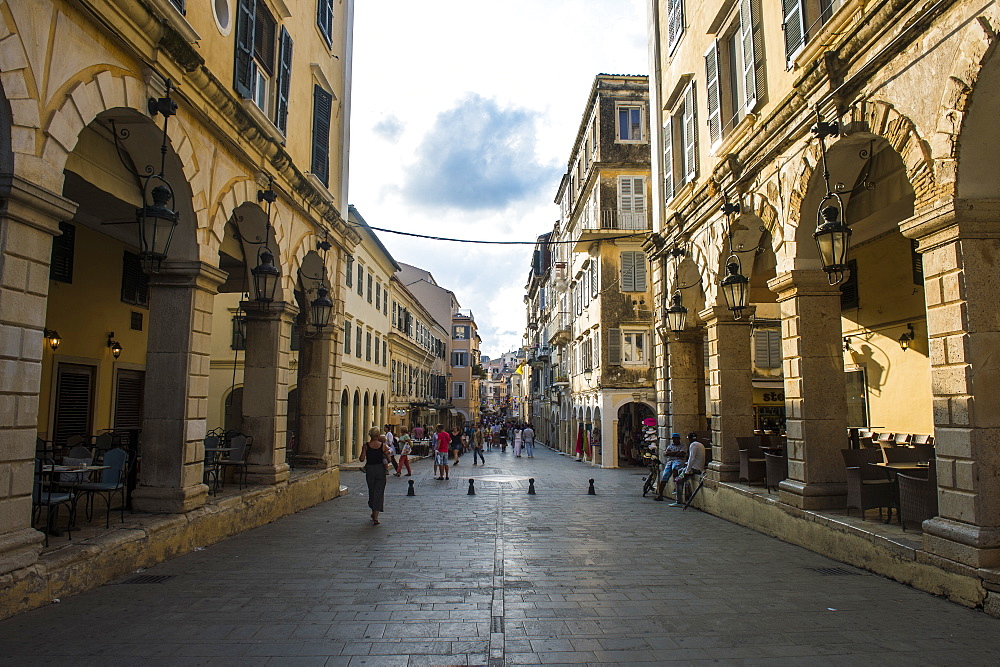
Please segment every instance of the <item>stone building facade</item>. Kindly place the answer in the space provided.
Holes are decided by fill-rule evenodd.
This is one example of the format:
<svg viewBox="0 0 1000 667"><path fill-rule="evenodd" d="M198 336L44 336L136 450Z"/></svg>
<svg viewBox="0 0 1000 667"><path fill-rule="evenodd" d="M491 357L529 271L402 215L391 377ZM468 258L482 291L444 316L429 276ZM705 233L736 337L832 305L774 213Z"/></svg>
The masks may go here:
<svg viewBox="0 0 1000 667"><path fill-rule="evenodd" d="M792 514L757 514L753 502L731 491L740 464L735 439L754 430L750 327L762 310L779 311L789 471L780 488L780 507L818 510L845 505L845 470L841 455L850 426L936 437L939 516L923 523L923 546L908 569L861 561L903 580L997 612L996 594L1000 561L1000 432L989 408L1000 386L992 346L998 335L993 260L998 251L998 187L986 155L995 141L1000 62L995 55L1000 9L996 3L886 1L877 3L739 0L698 4L682 0L651 0L649 8L653 166L653 237L647 246L659 308L677 291L689 311L687 330L674 337L662 321L655 351L661 432L699 430L710 418L714 458L704 503L718 513L799 540L779 524ZM813 237L826 194L840 196L843 216L852 229L849 269L843 283L830 285ZM736 320L718 287L729 263L737 263L749 281L750 307ZM811 130L820 121L837 123L837 133L821 141ZM697 403L699 383L708 387L708 402Z"/></svg>

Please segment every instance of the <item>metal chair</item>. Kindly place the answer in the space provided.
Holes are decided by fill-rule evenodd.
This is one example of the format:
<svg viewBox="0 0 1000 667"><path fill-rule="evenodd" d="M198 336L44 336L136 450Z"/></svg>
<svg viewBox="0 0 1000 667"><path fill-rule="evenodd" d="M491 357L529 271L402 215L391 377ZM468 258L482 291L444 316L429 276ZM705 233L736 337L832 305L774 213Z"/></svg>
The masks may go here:
<svg viewBox="0 0 1000 667"><path fill-rule="evenodd" d="M32 527L37 522L42 508L46 508L46 525L44 546L48 547L48 537L52 530L60 506L67 505L69 512L69 517L67 525L68 538L71 539L71 533L75 520L77 496L73 493L54 490L55 485L50 481L45 480L49 473L44 471L44 466L54 466L53 459L36 458L34 465L34 479L32 491Z"/></svg>
<svg viewBox="0 0 1000 667"><path fill-rule="evenodd" d="M216 462L219 471L217 477L221 487L221 480L224 479L224 471L229 468L234 468L234 476L237 478L240 490L245 485L248 473L248 464L247 460L250 447L252 443L252 437L241 434L229 438L228 445L231 449L228 458L222 459Z"/></svg>
<svg viewBox="0 0 1000 667"><path fill-rule="evenodd" d="M912 436L908 433L897 433L894 438L894 442L897 446L909 444Z"/></svg>
<svg viewBox="0 0 1000 667"><path fill-rule="evenodd" d="M739 449L740 464L739 481L746 480L747 484L766 483L766 468L764 456L764 452L760 449L759 437L736 437Z"/></svg>
<svg viewBox="0 0 1000 667"><path fill-rule="evenodd" d="M765 480L765 487L770 495L772 487L776 492L778 489L778 485L788 477L788 464L785 452L764 452L765 466L766 473Z"/></svg>
<svg viewBox="0 0 1000 667"><path fill-rule="evenodd" d="M92 517L94 496L99 495L106 500L106 529L110 524L110 511L113 498L118 494L121 498L121 521L124 522L124 515L126 503L126 487L125 483L129 459L128 454L124 449L114 448L104 453L103 462L108 468L102 471L102 477L100 482L83 482L73 486L86 500L86 513L89 521Z"/></svg>
<svg viewBox="0 0 1000 667"><path fill-rule="evenodd" d="M867 509L878 508L880 517L882 508L890 508L894 505L893 492L893 484L884 471L871 464L882 462L881 451L874 449L843 449L842 454L846 466L847 488L847 510L849 516L851 508L859 509L863 520Z"/></svg>
<svg viewBox="0 0 1000 667"><path fill-rule="evenodd" d="M208 433L204 440L205 456L203 466L203 483L209 486L210 492L214 495L218 487L219 479L219 468L218 463L221 459L218 452L211 452L207 450L221 447L222 436L213 430Z"/></svg>

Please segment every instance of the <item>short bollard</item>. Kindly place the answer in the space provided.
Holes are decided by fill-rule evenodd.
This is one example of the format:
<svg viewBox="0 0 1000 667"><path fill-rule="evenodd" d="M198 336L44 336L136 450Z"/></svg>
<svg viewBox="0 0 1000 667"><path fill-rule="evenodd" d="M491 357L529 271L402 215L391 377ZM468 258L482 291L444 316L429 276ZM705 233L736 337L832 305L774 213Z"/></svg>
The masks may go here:
<svg viewBox="0 0 1000 667"><path fill-rule="evenodd" d="M535 495L536 493L534 485L535 480L533 479L535 478L529 478L529 482L528 495Z"/></svg>
<svg viewBox="0 0 1000 667"><path fill-rule="evenodd" d="M591 478L590 480L589 478L589 486L587 494L590 495L596 495L595 486L594 487L595 480Z"/></svg>
<svg viewBox="0 0 1000 667"><path fill-rule="evenodd" d="M476 495L476 493L474 483L474 479L469 479L469 486L468 490L467 495Z"/></svg>
<svg viewBox="0 0 1000 667"><path fill-rule="evenodd" d="M409 496L415 496L414 485L414 481L409 479L408 484L408 490L406 495Z"/></svg>

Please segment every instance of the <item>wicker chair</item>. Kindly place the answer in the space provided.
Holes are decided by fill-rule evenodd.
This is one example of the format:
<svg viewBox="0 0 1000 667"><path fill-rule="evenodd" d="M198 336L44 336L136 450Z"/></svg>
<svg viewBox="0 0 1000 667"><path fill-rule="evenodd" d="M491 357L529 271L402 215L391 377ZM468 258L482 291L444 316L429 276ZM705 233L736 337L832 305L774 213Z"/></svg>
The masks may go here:
<svg viewBox="0 0 1000 667"><path fill-rule="evenodd" d="M739 481L746 480L747 484L766 483L766 471L764 453L760 448L759 437L736 437L739 449L740 463Z"/></svg>
<svg viewBox="0 0 1000 667"><path fill-rule="evenodd" d="M908 523L915 524L919 528L924 520L932 518L938 514L938 501L935 463L932 459L928 467L928 474L926 479L899 473L897 477L900 497L899 510L900 523L905 532Z"/></svg>
<svg viewBox="0 0 1000 667"><path fill-rule="evenodd" d="M881 518L881 508L891 508L893 504L893 485L884 471L870 464L883 462L881 452L875 449L863 449L857 450L845 449L841 451L846 466L847 488L847 504L848 516L851 508L859 509L863 520L867 509L878 508Z"/></svg>
<svg viewBox="0 0 1000 667"><path fill-rule="evenodd" d="M787 479L788 473L788 464L785 452L764 452L766 474L765 479L765 487L770 494L772 487L776 492L781 481Z"/></svg>
<svg viewBox="0 0 1000 667"><path fill-rule="evenodd" d="M912 447L903 446L889 447L887 446L882 448L882 453L885 463L915 463L926 459L921 459L922 451Z"/></svg>

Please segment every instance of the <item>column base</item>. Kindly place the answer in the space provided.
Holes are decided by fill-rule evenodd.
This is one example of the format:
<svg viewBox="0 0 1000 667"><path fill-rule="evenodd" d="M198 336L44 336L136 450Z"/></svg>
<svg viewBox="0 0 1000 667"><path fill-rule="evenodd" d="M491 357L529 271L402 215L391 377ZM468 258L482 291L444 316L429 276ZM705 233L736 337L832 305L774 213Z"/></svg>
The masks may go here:
<svg viewBox="0 0 1000 667"><path fill-rule="evenodd" d="M925 550L938 556L976 568L993 568L1000 567L1000 527L982 527L937 517L923 522L923 544Z"/></svg>
<svg viewBox="0 0 1000 667"><path fill-rule="evenodd" d="M736 482L739 478L739 464L728 464L716 461L714 461L708 465L707 477L716 481L723 482Z"/></svg>
<svg viewBox="0 0 1000 667"><path fill-rule="evenodd" d="M779 501L805 510L836 509L845 508L847 492L846 483L808 483L795 480L785 480L779 483Z"/></svg>
<svg viewBox="0 0 1000 667"><path fill-rule="evenodd" d="M185 513L204 506L208 496L208 487L204 484L197 484L191 487L183 488L140 487L132 492L132 505L133 511L147 513L172 514Z"/></svg>
<svg viewBox="0 0 1000 667"><path fill-rule="evenodd" d="M301 453L292 456L290 462L291 466L298 468L324 469L333 467L334 463L329 456L318 455L305 453Z"/></svg>
<svg viewBox="0 0 1000 667"><path fill-rule="evenodd" d="M23 529L0 535L0 575L30 566L36 563L43 547L44 539L44 534L32 528Z"/></svg>
<svg viewBox="0 0 1000 667"><path fill-rule="evenodd" d="M267 485L273 485L287 482L290 476L290 468L285 462L280 464L266 465L249 465L248 470L247 479L250 484Z"/></svg>

